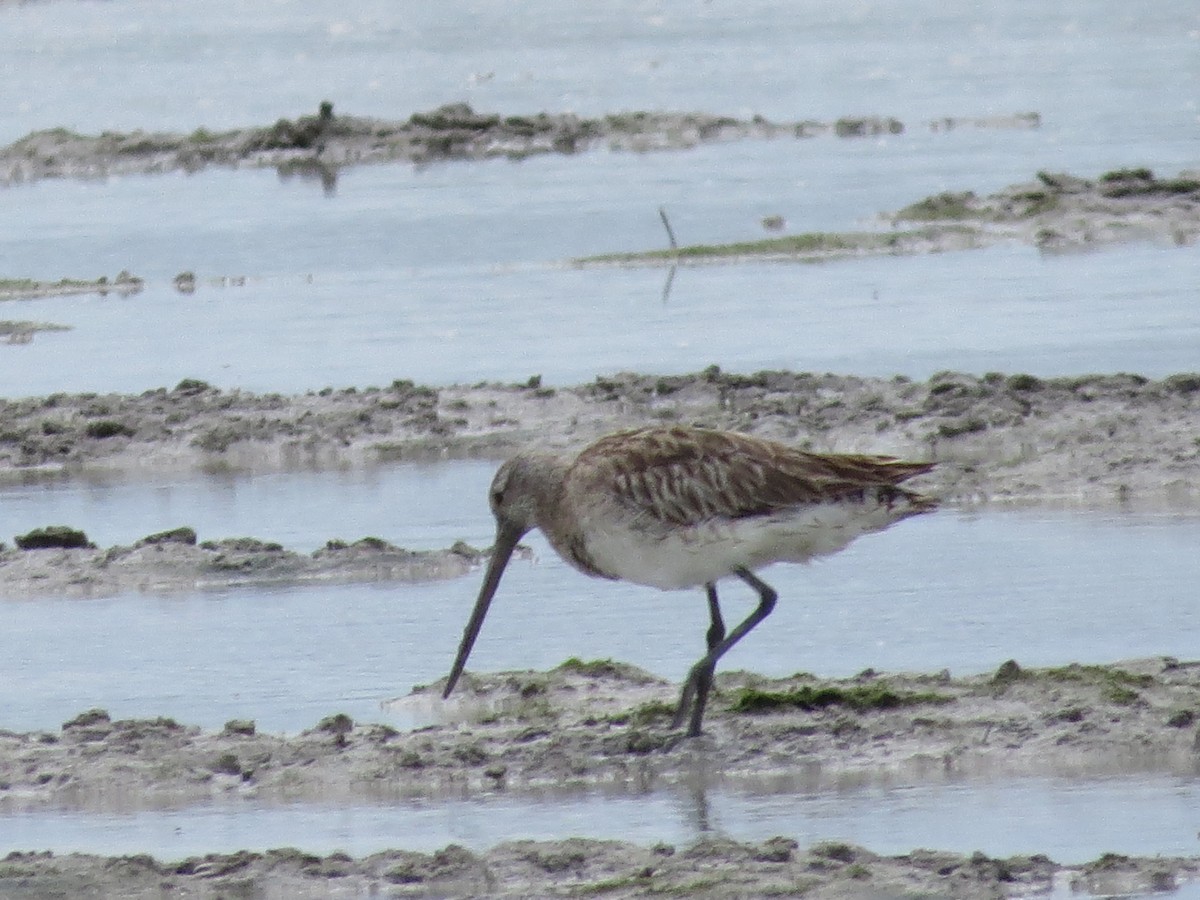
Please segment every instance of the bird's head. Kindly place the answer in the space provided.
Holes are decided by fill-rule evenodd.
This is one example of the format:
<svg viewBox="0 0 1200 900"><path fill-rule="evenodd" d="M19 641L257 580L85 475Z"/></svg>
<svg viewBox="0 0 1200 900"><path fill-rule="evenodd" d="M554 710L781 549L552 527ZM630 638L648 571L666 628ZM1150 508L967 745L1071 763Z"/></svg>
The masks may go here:
<svg viewBox="0 0 1200 900"><path fill-rule="evenodd" d="M487 568L476 603L463 635L458 654L447 681L443 696L449 695L462 671L507 564L519 540L539 523L539 518L556 499L561 486L563 471L556 458L544 454L525 453L510 459L501 466L494 477L489 492L489 504L496 520L496 536Z"/></svg>
<svg viewBox="0 0 1200 900"><path fill-rule="evenodd" d="M497 540L510 537L514 542L538 525L539 515L554 497L560 481L554 459L544 455L527 453L512 457L498 469L489 489L489 504L497 523Z"/></svg>

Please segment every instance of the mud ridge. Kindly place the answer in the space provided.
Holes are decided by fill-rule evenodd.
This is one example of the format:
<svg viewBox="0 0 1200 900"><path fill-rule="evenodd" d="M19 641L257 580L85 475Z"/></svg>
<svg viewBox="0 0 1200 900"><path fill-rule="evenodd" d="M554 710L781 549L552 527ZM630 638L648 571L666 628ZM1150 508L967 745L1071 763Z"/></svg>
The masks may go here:
<svg viewBox="0 0 1200 900"><path fill-rule="evenodd" d="M162 471L252 472L340 466L367 466L412 459L501 458L528 444L575 447L615 429L676 422L745 431L817 451L883 453L939 462L920 487L952 503L1022 502L1067 503L1097 507L1136 503L1193 507L1200 499L1200 374L1183 373L1159 379L1123 374L1042 379L1028 374L941 372L924 381L776 371L737 375L715 367L685 375L620 374L558 389L533 376L526 383L427 387L400 380L385 388L326 390L291 396L220 389L192 379L137 395L64 394L0 401L0 479L12 482L106 473L134 477Z"/></svg>
<svg viewBox="0 0 1200 900"><path fill-rule="evenodd" d="M904 132L905 125L892 117L854 116L827 123L809 120L779 123L757 116L747 120L716 114L635 111L589 118L567 113L508 115L477 112L465 103L453 103L397 121L335 114L332 102L322 102L316 114L278 120L274 125L215 132L200 127L190 134L135 131L84 136L63 127L34 132L0 150L0 185L30 182L45 178L88 178L198 170L208 167L275 167L284 175L313 177L332 189L339 169L354 165L396 161L417 163L494 158L518 159L545 153L577 154L599 146L626 151L680 150L710 142L783 137L806 138L829 134L849 139ZM982 118L948 117L924 124L931 130L944 132L958 128L1037 128L1041 119L1035 112Z"/></svg>
<svg viewBox="0 0 1200 900"><path fill-rule="evenodd" d="M309 555L286 549L277 543L246 537L197 542L195 532L186 527L144 538L133 545L100 549L86 541L84 533L53 525L25 536L16 536L17 549L0 544L0 596L28 597L51 593L57 596L100 597L135 591L159 594L188 591L256 586L438 580L462 576L485 561L485 552L460 542L445 550L412 551L370 536L350 543L335 538ZM81 540L36 540L37 535L62 531Z"/></svg>
<svg viewBox="0 0 1200 900"><path fill-rule="evenodd" d="M656 250L610 253L571 260L576 267L690 266L769 261L817 262L885 256L906 256L980 249L1006 242L1032 244L1048 254L1091 249L1135 241L1153 241L1181 246L1193 245L1200 236L1200 172L1185 172L1173 177L1158 177L1147 167L1110 171L1093 180L1062 173L1037 172L1035 182L1013 185L981 198L972 191L942 192L879 218L884 228L872 231L803 233L717 245L689 245Z"/></svg>
<svg viewBox="0 0 1200 900"><path fill-rule="evenodd" d="M1200 665L1167 657L1114 663L1026 670L1013 660L987 675L862 673L854 678L822 679L803 674L776 680L745 672L720 673L702 738L688 739L670 726L678 687L623 662L569 660L553 670L470 674L449 701L441 700L439 684L418 687L384 707L431 724L405 733L384 724L360 724L337 712L298 735L260 734L252 721L230 721L220 732L205 732L167 718L114 720L103 709L83 712L56 732L0 733L0 813L61 807L101 812L136 803L155 810L235 798L263 803L328 800L331 795L371 802L597 789L637 792L683 784L690 790L800 784L810 790L888 779L935 781L1032 775L1089 776L1151 772L1195 775L1200 723Z"/></svg>
<svg viewBox="0 0 1200 900"><path fill-rule="evenodd" d="M968 855L924 850L889 857L843 842L823 842L803 849L791 838L775 837L753 844L711 836L684 848L662 843L647 847L625 842L574 838L556 841L510 841L477 853L454 843L429 854L392 849L357 859L345 853L313 854L292 848L204 855L163 862L148 855L109 857L75 853L11 852L0 861L0 890L9 896L120 896L129 898L267 896L305 898L334 896L493 897L581 897L629 898L661 895L696 897L799 896L848 900L865 896L955 898L968 900L1047 894L1059 887L1084 895L1161 894L1198 877L1199 858L1103 856L1082 865L1063 865L1041 855L994 858L978 852Z"/></svg>

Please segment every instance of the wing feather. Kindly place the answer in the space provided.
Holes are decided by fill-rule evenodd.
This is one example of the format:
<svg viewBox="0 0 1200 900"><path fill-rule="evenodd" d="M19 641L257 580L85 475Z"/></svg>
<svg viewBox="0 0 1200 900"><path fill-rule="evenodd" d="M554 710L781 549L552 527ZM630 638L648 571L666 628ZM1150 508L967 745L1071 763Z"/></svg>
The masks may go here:
<svg viewBox="0 0 1200 900"><path fill-rule="evenodd" d="M888 456L808 453L776 442L736 433L671 425L619 432L598 440L579 454L568 477L588 483L590 490L606 490L626 507L670 525L690 525L718 518L733 519L767 515L791 508L864 496L865 491L881 488L895 488L890 495L932 505L933 501L893 486L932 468L932 463L903 461Z"/></svg>

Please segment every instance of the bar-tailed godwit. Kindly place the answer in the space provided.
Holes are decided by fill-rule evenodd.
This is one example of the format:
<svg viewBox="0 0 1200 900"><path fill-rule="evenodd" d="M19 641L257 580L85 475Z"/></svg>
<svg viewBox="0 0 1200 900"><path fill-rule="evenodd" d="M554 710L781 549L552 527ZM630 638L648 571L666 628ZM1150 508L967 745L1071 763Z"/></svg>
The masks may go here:
<svg viewBox="0 0 1200 900"><path fill-rule="evenodd" d="M462 672L510 556L521 537L538 527L561 558L587 575L667 589L705 587L710 614L706 653L691 669L682 690L673 726L679 728L690 711L688 736L698 735L717 660L771 613L778 595L753 572L775 562L801 562L840 551L861 534L879 531L904 518L934 509L937 501L896 485L932 468L933 463L901 461L887 456L812 453L739 433L682 426L664 426L621 431L599 439L574 456L525 451L501 465L491 485L489 500L498 527L484 580L442 695L448 697ZM716 581L734 574L759 594L758 607L727 635L718 602Z"/></svg>

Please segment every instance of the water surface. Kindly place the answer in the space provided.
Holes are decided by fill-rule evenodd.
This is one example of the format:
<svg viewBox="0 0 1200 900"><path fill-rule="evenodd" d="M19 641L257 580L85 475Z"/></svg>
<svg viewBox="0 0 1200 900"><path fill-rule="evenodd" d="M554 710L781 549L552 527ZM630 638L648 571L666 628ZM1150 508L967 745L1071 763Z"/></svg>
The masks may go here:
<svg viewBox="0 0 1200 900"><path fill-rule="evenodd" d="M827 840L847 841L884 854L900 854L923 847L968 854L979 850L991 856L1043 853L1060 863L1083 863L1108 852L1132 855L1195 855L1200 817L1200 781L1180 777L1139 776L1092 780L1026 778L996 782L876 786L842 791L757 794L726 790L662 791L636 795L593 793L532 798L496 796L472 800L441 799L424 803L337 806L297 805L266 808L236 804L123 814L31 813L3 817L7 846L60 852L150 853L168 861L194 854L295 846L312 853L339 850L359 856L394 847L430 852L452 842L483 851L506 839L556 840L566 835L652 844L663 842L684 846L714 832L749 842L786 834L805 846Z"/></svg>
<svg viewBox="0 0 1200 900"><path fill-rule="evenodd" d="M774 566L763 573L782 595L774 615L723 660L723 666L780 676L806 670L825 676L850 676L862 670L983 673L1014 657L1025 666L1111 661L1165 653L1193 659L1200 644L1200 612L1194 603L1200 519L1184 515L1080 515L1067 512L1015 511L969 515L943 511L860 540L843 553L809 566ZM250 588L155 597L138 594L88 599L46 597L0 601L0 702L8 729L55 728L85 708L102 707L119 717L165 715L213 729L232 718L254 718L263 730L296 732L335 712L407 727L439 714L392 708L387 702L446 674L478 588L479 575L442 582ZM700 591L667 592L585 578L564 565L535 533L530 540L536 558L511 564L470 661L480 671L551 668L570 657L621 659L678 682L699 655L708 618ZM735 581L721 591L727 621L748 615L755 597ZM459 522L459 536L481 547L490 542L491 526L483 510ZM314 518L308 534L327 534Z"/></svg>
<svg viewBox="0 0 1200 900"><path fill-rule="evenodd" d="M567 109L589 114L644 108L699 109L730 113L758 112L778 118L830 118L857 112L888 114L904 119L1039 110L1073 144L1111 144L1118 132L1134 153L1146 141L1185 141L1182 129L1195 124L1191 92L1200 64L1195 53L1200 16L1191 4L1173 0L1134 10L1119 0L1075 0L1047 6L1007 3L962 7L927 0L911 3L819 1L795 9L760 0L681 6L653 0L590 0L572 4L569 15L550 0L524 2L518 12L500 0L466 0L427 7L399 7L385 0L346 4L328 0L293 0L247 5L227 0L188 0L173 4L168 15L155 0L130 0L120 5L24 3L0 9L11 49L0 63L0 103L9 111L0 138L9 141L33 129L65 125L83 130L227 128L313 110L320 99L331 98L348 111L395 117L457 99L508 112Z"/></svg>
<svg viewBox="0 0 1200 900"><path fill-rule="evenodd" d="M774 4L714 2L686 11L655 2L583 3L567 15L543 0L512 10L487 0L415 11L390 5L179 3L165 16L157 2L49 3L10 5L0 11L14 50L0 61L0 104L13 137L35 127L179 129L269 122L333 96L341 110L398 115L460 97L502 111L668 108L825 119L856 112L898 115L912 126L905 134L858 141L830 138L742 143L660 154L609 153L430 166L389 165L348 170L328 197L312 182L261 171L41 183L0 190L0 277L94 277L127 269L149 280L141 296L69 298L5 305L5 317L53 321L73 328L0 349L0 391L8 396L87 390L139 391L198 376L221 386L286 391L387 383L400 376L434 384L543 375L549 384L574 383L620 369L680 373L715 363L735 372L771 367L924 376L940 369L1027 371L1042 375L1122 370L1158 375L1193 368L1198 325L1192 294L1200 263L1188 248L1133 246L1088 256L1044 257L1027 248L816 266L742 266L681 272L664 304L665 271L571 271L558 263L585 254L663 246L658 206L667 207L680 241L703 243L759 237L761 216L783 214L792 232L862 227L876 215L942 190L989 191L1051 169L1093 176L1118 166L1151 165L1165 175L1195 164L1196 104L1186 86L1200 75L1198 12L1178 1L1133 13L1117 1L952 10L928 0L911 5L824 2L785 14ZM972 130L932 134L920 122L946 115L992 115L1040 111L1045 125L1034 131ZM169 284L181 270L198 273L198 293L181 297ZM247 279L242 287L211 287L223 275Z"/></svg>

